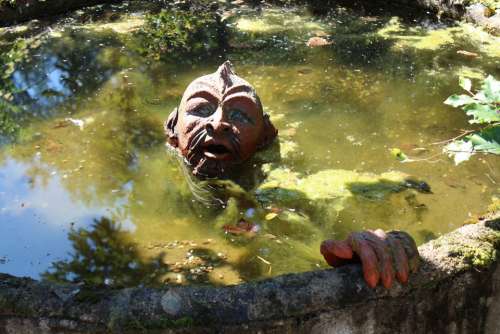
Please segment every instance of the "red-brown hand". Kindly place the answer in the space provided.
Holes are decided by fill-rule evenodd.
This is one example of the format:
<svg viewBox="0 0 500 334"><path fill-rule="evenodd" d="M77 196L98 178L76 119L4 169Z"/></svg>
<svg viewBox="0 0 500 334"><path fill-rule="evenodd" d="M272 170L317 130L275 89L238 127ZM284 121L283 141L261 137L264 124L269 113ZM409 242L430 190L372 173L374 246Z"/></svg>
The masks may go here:
<svg viewBox="0 0 500 334"><path fill-rule="evenodd" d="M402 283L407 283L409 274L417 270L419 263L419 254L415 243L411 236L404 232L400 231L393 231L386 233L379 229L374 231L369 230L360 232L354 232L350 234L346 240L327 240L322 243L320 251L329 265L336 267L355 262L358 258L362 265L364 277L368 285L373 288L381 281L384 287L390 288L395 278Z"/></svg>

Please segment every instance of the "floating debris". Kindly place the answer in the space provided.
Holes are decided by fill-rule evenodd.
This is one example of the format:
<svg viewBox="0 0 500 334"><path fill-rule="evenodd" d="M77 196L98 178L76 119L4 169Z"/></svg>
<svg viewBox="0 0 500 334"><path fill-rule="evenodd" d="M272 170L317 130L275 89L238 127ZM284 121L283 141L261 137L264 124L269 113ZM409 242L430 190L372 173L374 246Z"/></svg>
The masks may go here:
<svg viewBox="0 0 500 334"><path fill-rule="evenodd" d="M264 263L268 265L271 265L271 263L265 259L258 255L256 257Z"/></svg>
<svg viewBox="0 0 500 334"><path fill-rule="evenodd" d="M470 52L465 50L458 50L457 53L458 54L466 56L466 57L475 58L479 57L479 54L474 52Z"/></svg>
<svg viewBox="0 0 500 334"><path fill-rule="evenodd" d="M273 212L269 212L271 213L266 214L265 219L268 220L268 221L273 219L277 217L278 215L278 213Z"/></svg>
<svg viewBox="0 0 500 334"><path fill-rule="evenodd" d="M224 232L236 235L245 234L253 234L257 233L260 229L260 226L256 224L247 221L243 219L242 219L235 225L229 225L227 224L223 226Z"/></svg>
<svg viewBox="0 0 500 334"><path fill-rule="evenodd" d="M307 41L306 45L311 48L316 47L320 47L330 45L334 43L322 37L320 37L314 36L316 37L312 37Z"/></svg>

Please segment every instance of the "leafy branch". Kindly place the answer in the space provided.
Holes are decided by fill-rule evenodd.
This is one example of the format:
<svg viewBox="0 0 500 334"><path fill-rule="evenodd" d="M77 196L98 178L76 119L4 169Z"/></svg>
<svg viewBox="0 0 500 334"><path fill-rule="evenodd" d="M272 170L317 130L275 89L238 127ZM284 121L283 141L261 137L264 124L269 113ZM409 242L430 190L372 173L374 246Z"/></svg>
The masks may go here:
<svg viewBox="0 0 500 334"><path fill-rule="evenodd" d="M459 95L455 94L447 98L444 103L463 110L470 118L468 123L479 125L480 129L462 129L460 134L450 139L433 143L430 145L444 145L443 152L424 158L416 158L408 156L398 148L394 148L390 149L392 155L401 162L422 162L422 161L434 163L439 161L436 157L444 153L453 158L456 165L467 160L476 153L500 155L500 82L490 75L483 81L480 89L474 93L472 89L472 83L470 79L461 77L458 84L465 90L466 94ZM426 150L424 147L419 149Z"/></svg>
<svg viewBox="0 0 500 334"><path fill-rule="evenodd" d="M439 143L448 143L442 150L451 157L452 157L457 165L462 162L467 160L474 154L479 153L500 155L500 82L490 75L483 82L480 89L475 94L472 90L472 83L469 78L459 78L459 85L468 93L459 95L455 94L447 98L444 103L463 110L472 119L468 119L470 124L478 124L483 127L478 130L466 130L461 134L449 140Z"/></svg>

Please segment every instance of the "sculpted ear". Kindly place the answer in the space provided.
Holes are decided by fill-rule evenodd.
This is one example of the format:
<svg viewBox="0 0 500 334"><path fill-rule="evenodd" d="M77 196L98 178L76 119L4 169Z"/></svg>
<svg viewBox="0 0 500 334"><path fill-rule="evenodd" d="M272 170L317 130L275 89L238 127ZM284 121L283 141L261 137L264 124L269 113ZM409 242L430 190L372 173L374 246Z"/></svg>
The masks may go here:
<svg viewBox="0 0 500 334"><path fill-rule="evenodd" d="M259 149L263 148L267 146L273 142L277 135L278 131L271 122L268 114L264 112L263 116L264 120L264 127L262 139L258 147Z"/></svg>
<svg viewBox="0 0 500 334"><path fill-rule="evenodd" d="M164 129L165 133L167 136L167 140L170 145L174 147L178 147L178 137L175 128L177 124L178 118L178 108L175 108L170 114L167 120L164 124Z"/></svg>

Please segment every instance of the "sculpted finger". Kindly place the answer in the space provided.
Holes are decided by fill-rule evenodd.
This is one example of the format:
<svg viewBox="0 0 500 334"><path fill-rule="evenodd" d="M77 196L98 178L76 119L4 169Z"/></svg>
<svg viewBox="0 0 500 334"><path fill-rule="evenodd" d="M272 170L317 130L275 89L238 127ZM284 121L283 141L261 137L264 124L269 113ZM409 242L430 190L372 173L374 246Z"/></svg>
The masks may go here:
<svg viewBox="0 0 500 334"><path fill-rule="evenodd" d="M350 245L346 241L326 240L321 244L320 251L329 265L336 267L340 266L346 263L344 260L352 259L353 255L353 251Z"/></svg>
<svg viewBox="0 0 500 334"><path fill-rule="evenodd" d="M351 259L353 256L353 251L349 243L345 240L327 240L323 242L322 247L324 247L330 252L334 254L338 257L344 259Z"/></svg>
<svg viewBox="0 0 500 334"><path fill-rule="evenodd" d="M392 253L396 273L396 277L399 282L403 283L407 283L409 274L409 268L408 259L405 251L403 246L400 241L390 234L387 234L387 243L388 243Z"/></svg>
<svg viewBox="0 0 500 334"><path fill-rule="evenodd" d="M378 259L380 267L380 274L383 286L386 288L390 288L394 279L395 274L394 273L392 257L390 247L388 247L387 236L384 231L379 229L374 231L366 231L366 236L370 244L374 250Z"/></svg>
<svg viewBox="0 0 500 334"><path fill-rule="evenodd" d="M409 268L409 272L416 272L420 264L420 258L416 244L412 237L408 233L401 231L392 231L388 233L396 239L399 240L404 249L407 256Z"/></svg>
<svg viewBox="0 0 500 334"><path fill-rule="evenodd" d="M377 258L374 251L368 242L362 237L361 233L353 233L350 238L352 247L354 251L358 254L360 258L362 263L363 273L365 280L370 287L373 288L377 285L380 279L380 274L378 269L379 265Z"/></svg>

